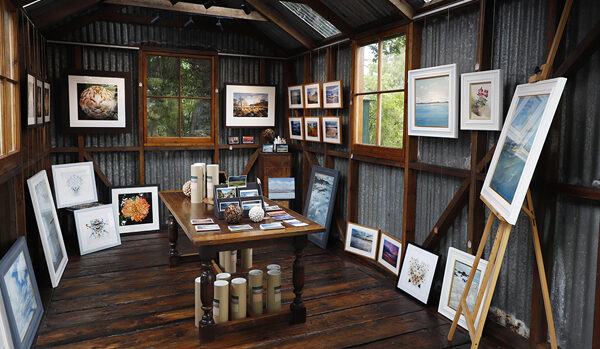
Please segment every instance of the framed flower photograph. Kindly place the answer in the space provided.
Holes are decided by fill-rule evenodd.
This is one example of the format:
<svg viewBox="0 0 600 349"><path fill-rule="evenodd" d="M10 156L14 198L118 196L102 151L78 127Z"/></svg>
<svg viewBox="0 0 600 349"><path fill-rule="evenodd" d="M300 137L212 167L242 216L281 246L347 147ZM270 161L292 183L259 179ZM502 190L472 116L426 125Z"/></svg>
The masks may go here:
<svg viewBox="0 0 600 349"><path fill-rule="evenodd" d="M379 251L377 260L379 264L380 264L390 271L396 275L398 275L400 267L402 245L400 241L394 237L383 232L381 232L379 243Z"/></svg>
<svg viewBox="0 0 600 349"><path fill-rule="evenodd" d="M466 130L484 130L497 131L502 128L502 119L503 87L501 70L488 71L468 73L461 75L461 129Z"/></svg>
<svg viewBox="0 0 600 349"><path fill-rule="evenodd" d="M468 280L474 262L475 256L454 248L450 247L448 251L441 294L438 308L438 312L453 321ZM469 308L472 311L475 305L478 293L481 286L487 265L487 260L480 259L473 281L466 300ZM468 330L465 320L464 315L461 314L458 325ZM483 306L480 306L475 322L475 326L477 327Z"/></svg>
<svg viewBox="0 0 600 349"><path fill-rule="evenodd" d="M303 215L307 218L325 227L324 231L320 233L310 234L307 238L321 248L325 249L327 245L335 202L336 194L340 173L339 171L318 166L313 166L312 168L309 186L304 208Z"/></svg>
<svg viewBox="0 0 600 349"><path fill-rule="evenodd" d="M337 144L341 144L341 117L321 117L322 122L323 136L323 142Z"/></svg>
<svg viewBox="0 0 600 349"><path fill-rule="evenodd" d="M243 85L225 84L225 123L226 127L251 127L255 128L264 127L275 127L275 113L276 87L264 85Z"/></svg>
<svg viewBox="0 0 600 349"><path fill-rule="evenodd" d="M428 302L431 288L439 259L439 256L421 248L408 242L405 255L398 279L397 288L405 292L426 305Z"/></svg>
<svg viewBox="0 0 600 349"><path fill-rule="evenodd" d="M300 109L304 108L303 87L303 85L297 85L295 86L289 86L288 89L288 108L291 109Z"/></svg>
<svg viewBox="0 0 600 349"><path fill-rule="evenodd" d="M305 135L305 140L310 141L321 142L320 127L320 117L304 117Z"/></svg>
<svg viewBox="0 0 600 349"><path fill-rule="evenodd" d="M304 140L303 123L303 118L301 117L288 117L289 129L289 135L290 139L300 140Z"/></svg>
<svg viewBox="0 0 600 349"><path fill-rule="evenodd" d="M57 204L57 208L60 208L98 201L97 189L95 179L95 175L92 162L75 163L58 165L52 165L52 172Z"/></svg>
<svg viewBox="0 0 600 349"><path fill-rule="evenodd" d="M43 95L43 113L44 123L49 123L51 119L51 88L50 83L46 82L43 83L44 88Z"/></svg>
<svg viewBox="0 0 600 349"><path fill-rule="evenodd" d="M447 65L413 70L408 71L408 134L412 136L421 136L451 138L458 138L458 95L456 71L456 64Z"/></svg>
<svg viewBox="0 0 600 349"><path fill-rule="evenodd" d="M305 104L304 108L309 109L321 108L321 96L320 83L312 83L303 85L304 88Z"/></svg>
<svg viewBox="0 0 600 349"><path fill-rule="evenodd" d="M119 234L127 233L156 231L160 229L160 217L159 212L160 206L158 196L158 185L145 185L141 186L115 187L111 189L112 204Z"/></svg>
<svg viewBox="0 0 600 349"><path fill-rule="evenodd" d="M517 86L501 133L484 182L481 193L481 199L508 223L514 225L517 219L545 141L566 82L566 78L556 78Z"/></svg>
<svg viewBox="0 0 600 349"><path fill-rule="evenodd" d="M67 253L63 239L62 233L54 203L46 171L42 170L27 180L28 187L32 202L33 209L36 219L42 245L53 289L57 288L68 261Z"/></svg>
<svg viewBox="0 0 600 349"><path fill-rule="evenodd" d="M335 81L326 82L322 84L324 97L323 102L323 108L330 109L336 109L343 108L342 97L343 96L342 91L342 83L340 79Z"/></svg>
<svg viewBox="0 0 600 349"><path fill-rule="evenodd" d="M115 223L115 217L112 205L102 205L74 211L75 222L79 245L80 254L83 255L120 245L121 241L119 232Z"/></svg>
<svg viewBox="0 0 600 349"><path fill-rule="evenodd" d="M345 240L345 251L353 253L371 259L375 259L377 252L377 246L379 235L379 230L353 223L348 222Z"/></svg>

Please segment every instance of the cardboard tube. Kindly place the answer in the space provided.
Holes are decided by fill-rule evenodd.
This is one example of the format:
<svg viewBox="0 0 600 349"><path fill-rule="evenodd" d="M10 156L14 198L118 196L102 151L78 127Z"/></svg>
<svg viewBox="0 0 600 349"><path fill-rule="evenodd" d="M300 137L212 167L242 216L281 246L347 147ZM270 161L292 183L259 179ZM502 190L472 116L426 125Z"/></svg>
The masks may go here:
<svg viewBox="0 0 600 349"><path fill-rule="evenodd" d="M231 302L230 300L231 316L232 320L236 320L246 318L247 303L246 296L246 290L247 282L245 278L236 278L231 281Z"/></svg>
<svg viewBox="0 0 600 349"><path fill-rule="evenodd" d="M263 315L263 270L249 270L249 281L250 299L250 303L252 311L255 315Z"/></svg>
<svg viewBox="0 0 600 349"><path fill-rule="evenodd" d="M242 249L241 264L242 271L243 270L247 270L252 268L252 264L253 262L252 257L252 253L253 253L251 248L246 248L248 249Z"/></svg>
<svg viewBox="0 0 600 349"><path fill-rule="evenodd" d="M231 281L231 274L227 273L220 273L216 275L216 280L220 280Z"/></svg>
<svg viewBox="0 0 600 349"><path fill-rule="evenodd" d="M280 272L281 268L280 265L276 264L271 264L266 267L267 271L274 270L279 270Z"/></svg>
<svg viewBox="0 0 600 349"><path fill-rule="evenodd" d="M218 185L219 183L219 165L217 164L211 164L206 166L206 197L209 198L213 198L214 196L214 185Z"/></svg>
<svg viewBox="0 0 600 349"><path fill-rule="evenodd" d="M237 250L234 250L230 251L230 256L229 269L224 270L229 273L236 273L237 255Z"/></svg>
<svg viewBox="0 0 600 349"><path fill-rule="evenodd" d="M196 163L191 166L191 203L201 203L203 198L204 190L203 188L204 184L204 164Z"/></svg>
<svg viewBox="0 0 600 349"><path fill-rule="evenodd" d="M223 323L228 321L229 309L229 282L224 280L218 280L214 282L213 316L215 323Z"/></svg>
<svg viewBox="0 0 600 349"><path fill-rule="evenodd" d="M267 313L275 313L281 311L281 274L280 270L269 270L267 273Z"/></svg>
<svg viewBox="0 0 600 349"><path fill-rule="evenodd" d="M219 254L219 264L221 267L223 272L227 272L231 269L229 265L231 260L231 256L230 255L231 251L220 251Z"/></svg>
<svg viewBox="0 0 600 349"><path fill-rule="evenodd" d="M201 283L200 279L202 278L198 277L195 280L195 326L198 327L202 317L204 313L202 309L201 294L201 289L200 287Z"/></svg>

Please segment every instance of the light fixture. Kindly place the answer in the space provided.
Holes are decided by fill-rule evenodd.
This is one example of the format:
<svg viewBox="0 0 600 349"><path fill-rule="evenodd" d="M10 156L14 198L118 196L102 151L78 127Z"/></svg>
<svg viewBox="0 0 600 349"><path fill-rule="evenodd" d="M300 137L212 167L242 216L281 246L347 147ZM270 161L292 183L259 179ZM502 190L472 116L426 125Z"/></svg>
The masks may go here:
<svg viewBox="0 0 600 349"><path fill-rule="evenodd" d="M220 31L223 32L224 30L223 26L221 22L221 20L219 17L216 23L216 26L219 27Z"/></svg>
<svg viewBox="0 0 600 349"><path fill-rule="evenodd" d="M252 11L252 7L244 0L243 0L241 4L241 8L245 13L246 15L250 15L250 14Z"/></svg>
<svg viewBox="0 0 600 349"><path fill-rule="evenodd" d="M160 18L160 16L158 13L151 21L150 23L153 24L157 22Z"/></svg>
<svg viewBox="0 0 600 349"><path fill-rule="evenodd" d="M215 6L215 0L207 0L209 1L205 1L203 5L204 5L205 9L207 9L213 6L214 4Z"/></svg>
<svg viewBox="0 0 600 349"><path fill-rule="evenodd" d="M190 25L194 23L193 18L192 20L192 15L191 17L190 15L188 20L184 25L184 27L188 27Z"/></svg>
<svg viewBox="0 0 600 349"><path fill-rule="evenodd" d="M177 4L179 1L180 0L170 0L170 3L173 5Z"/></svg>

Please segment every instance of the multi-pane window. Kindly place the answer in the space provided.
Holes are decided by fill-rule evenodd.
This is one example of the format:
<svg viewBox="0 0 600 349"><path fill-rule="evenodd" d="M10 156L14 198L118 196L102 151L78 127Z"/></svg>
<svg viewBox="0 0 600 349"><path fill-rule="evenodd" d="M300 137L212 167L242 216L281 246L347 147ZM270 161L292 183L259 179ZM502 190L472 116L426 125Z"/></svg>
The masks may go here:
<svg viewBox="0 0 600 349"><path fill-rule="evenodd" d="M20 146L19 139L20 122L19 118L20 114L19 107L19 81L17 46L18 26L18 12L12 3L8 0L0 0L0 36L2 39L0 46L0 159L19 151Z"/></svg>

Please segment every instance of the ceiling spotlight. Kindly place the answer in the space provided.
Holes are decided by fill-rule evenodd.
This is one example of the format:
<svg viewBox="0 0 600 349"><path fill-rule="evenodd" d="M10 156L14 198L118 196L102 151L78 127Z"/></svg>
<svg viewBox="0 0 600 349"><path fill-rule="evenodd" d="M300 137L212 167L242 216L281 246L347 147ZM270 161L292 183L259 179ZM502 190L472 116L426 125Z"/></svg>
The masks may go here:
<svg viewBox="0 0 600 349"><path fill-rule="evenodd" d="M207 0L209 1L205 1L203 5L204 5L205 9L207 9L213 6L214 4L215 6L215 0Z"/></svg>
<svg viewBox="0 0 600 349"><path fill-rule="evenodd" d="M160 18L160 16L158 13L151 21L150 23L153 24L157 22Z"/></svg>
<svg viewBox="0 0 600 349"><path fill-rule="evenodd" d="M244 0L241 4L241 8L248 16L252 11L252 7Z"/></svg>
<svg viewBox="0 0 600 349"><path fill-rule="evenodd" d="M192 15L191 17L190 15L188 20L184 25L184 27L188 27L190 25L194 23L193 18L192 20Z"/></svg>
<svg viewBox="0 0 600 349"><path fill-rule="evenodd" d="M224 30L223 26L221 22L221 21L220 17L216 23L216 26L219 27L220 31L223 32Z"/></svg>

